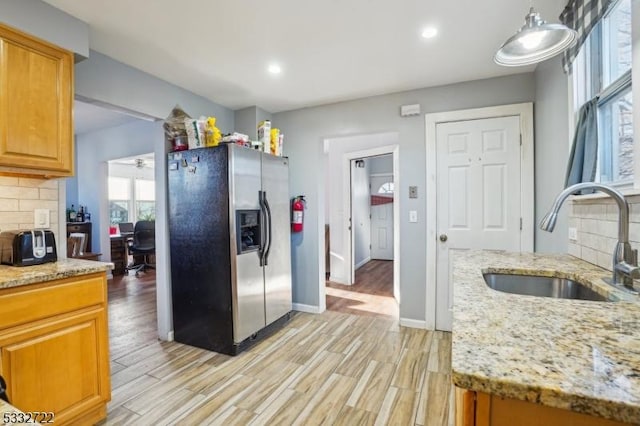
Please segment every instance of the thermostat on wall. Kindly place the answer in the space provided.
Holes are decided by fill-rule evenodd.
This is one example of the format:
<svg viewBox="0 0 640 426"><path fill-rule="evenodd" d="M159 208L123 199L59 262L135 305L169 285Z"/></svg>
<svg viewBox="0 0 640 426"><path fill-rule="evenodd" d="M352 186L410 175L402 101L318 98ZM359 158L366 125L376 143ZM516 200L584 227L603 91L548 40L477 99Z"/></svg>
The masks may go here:
<svg viewBox="0 0 640 426"><path fill-rule="evenodd" d="M419 115L420 113L420 104L415 104L411 105L405 105L401 106L401 116L405 117L408 116L412 116Z"/></svg>

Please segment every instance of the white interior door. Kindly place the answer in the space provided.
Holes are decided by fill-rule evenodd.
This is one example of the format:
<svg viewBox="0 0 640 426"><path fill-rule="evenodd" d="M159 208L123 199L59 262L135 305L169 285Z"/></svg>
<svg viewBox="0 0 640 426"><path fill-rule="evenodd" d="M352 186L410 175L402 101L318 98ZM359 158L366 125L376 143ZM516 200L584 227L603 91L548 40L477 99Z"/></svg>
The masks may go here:
<svg viewBox="0 0 640 426"><path fill-rule="evenodd" d="M370 182L371 186L371 205L370 209L371 217L371 258L382 260L393 260L394 255L393 246L393 240L394 236L393 229L394 224L393 211L393 202L394 184L392 175L381 175L377 176L371 176Z"/></svg>
<svg viewBox="0 0 640 426"><path fill-rule="evenodd" d="M438 235L436 269L436 328L440 330L451 330L453 297L452 280L452 261L458 252L473 249L494 249L514 251L521 251L521 166L520 121L519 116L504 117L454 122L437 124L436 133L437 171L437 231Z"/></svg>

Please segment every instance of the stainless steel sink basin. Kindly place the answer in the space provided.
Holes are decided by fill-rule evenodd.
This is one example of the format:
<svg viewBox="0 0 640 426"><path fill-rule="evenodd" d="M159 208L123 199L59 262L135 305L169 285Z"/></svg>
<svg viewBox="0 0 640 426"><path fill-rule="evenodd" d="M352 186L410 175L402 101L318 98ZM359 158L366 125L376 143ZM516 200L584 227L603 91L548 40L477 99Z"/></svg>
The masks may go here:
<svg viewBox="0 0 640 426"><path fill-rule="evenodd" d="M552 277L490 273L483 274L486 284L492 289L503 292L523 295L558 298L598 301L610 301L610 300L578 282L569 279Z"/></svg>

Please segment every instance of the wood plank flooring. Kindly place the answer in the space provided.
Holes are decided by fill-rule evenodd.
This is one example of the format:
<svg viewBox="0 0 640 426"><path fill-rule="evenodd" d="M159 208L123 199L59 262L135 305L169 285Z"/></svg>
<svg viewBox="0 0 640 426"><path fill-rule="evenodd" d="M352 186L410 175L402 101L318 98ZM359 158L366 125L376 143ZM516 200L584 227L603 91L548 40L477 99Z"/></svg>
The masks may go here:
<svg viewBox="0 0 640 426"><path fill-rule="evenodd" d="M162 342L150 337L149 328L155 328L155 284L150 275L141 281L129 276L110 287L110 325L112 340L112 400L108 406L107 425L310 425L320 424L353 425L451 425L454 421L450 375L450 334L400 327L396 318L375 317L330 311L317 315L296 313L288 324L272 336L235 358L173 342ZM129 334L132 343L125 342Z"/></svg>
<svg viewBox="0 0 640 426"><path fill-rule="evenodd" d="M326 281L326 302L327 310L339 312L378 317L399 318L399 312L398 305L393 296L393 261L377 260L372 260L356 270L355 281L351 286L338 284L330 281Z"/></svg>

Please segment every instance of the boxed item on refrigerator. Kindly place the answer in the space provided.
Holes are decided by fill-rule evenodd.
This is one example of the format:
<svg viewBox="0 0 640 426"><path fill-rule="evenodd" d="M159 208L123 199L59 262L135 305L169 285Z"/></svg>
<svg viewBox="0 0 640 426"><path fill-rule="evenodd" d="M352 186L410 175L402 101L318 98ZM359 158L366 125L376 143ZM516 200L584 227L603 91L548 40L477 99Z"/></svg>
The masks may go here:
<svg viewBox="0 0 640 426"><path fill-rule="evenodd" d="M280 133L279 135L277 149L277 155L279 156L283 156L283 144L284 134Z"/></svg>
<svg viewBox="0 0 640 426"><path fill-rule="evenodd" d="M271 124L270 120L264 120L258 123L258 140L263 143L263 148L264 152L270 152L271 132Z"/></svg>
<svg viewBox="0 0 640 426"><path fill-rule="evenodd" d="M185 119L185 123L186 131L188 139L188 145L189 149L201 148L205 146L206 120L192 119Z"/></svg>

